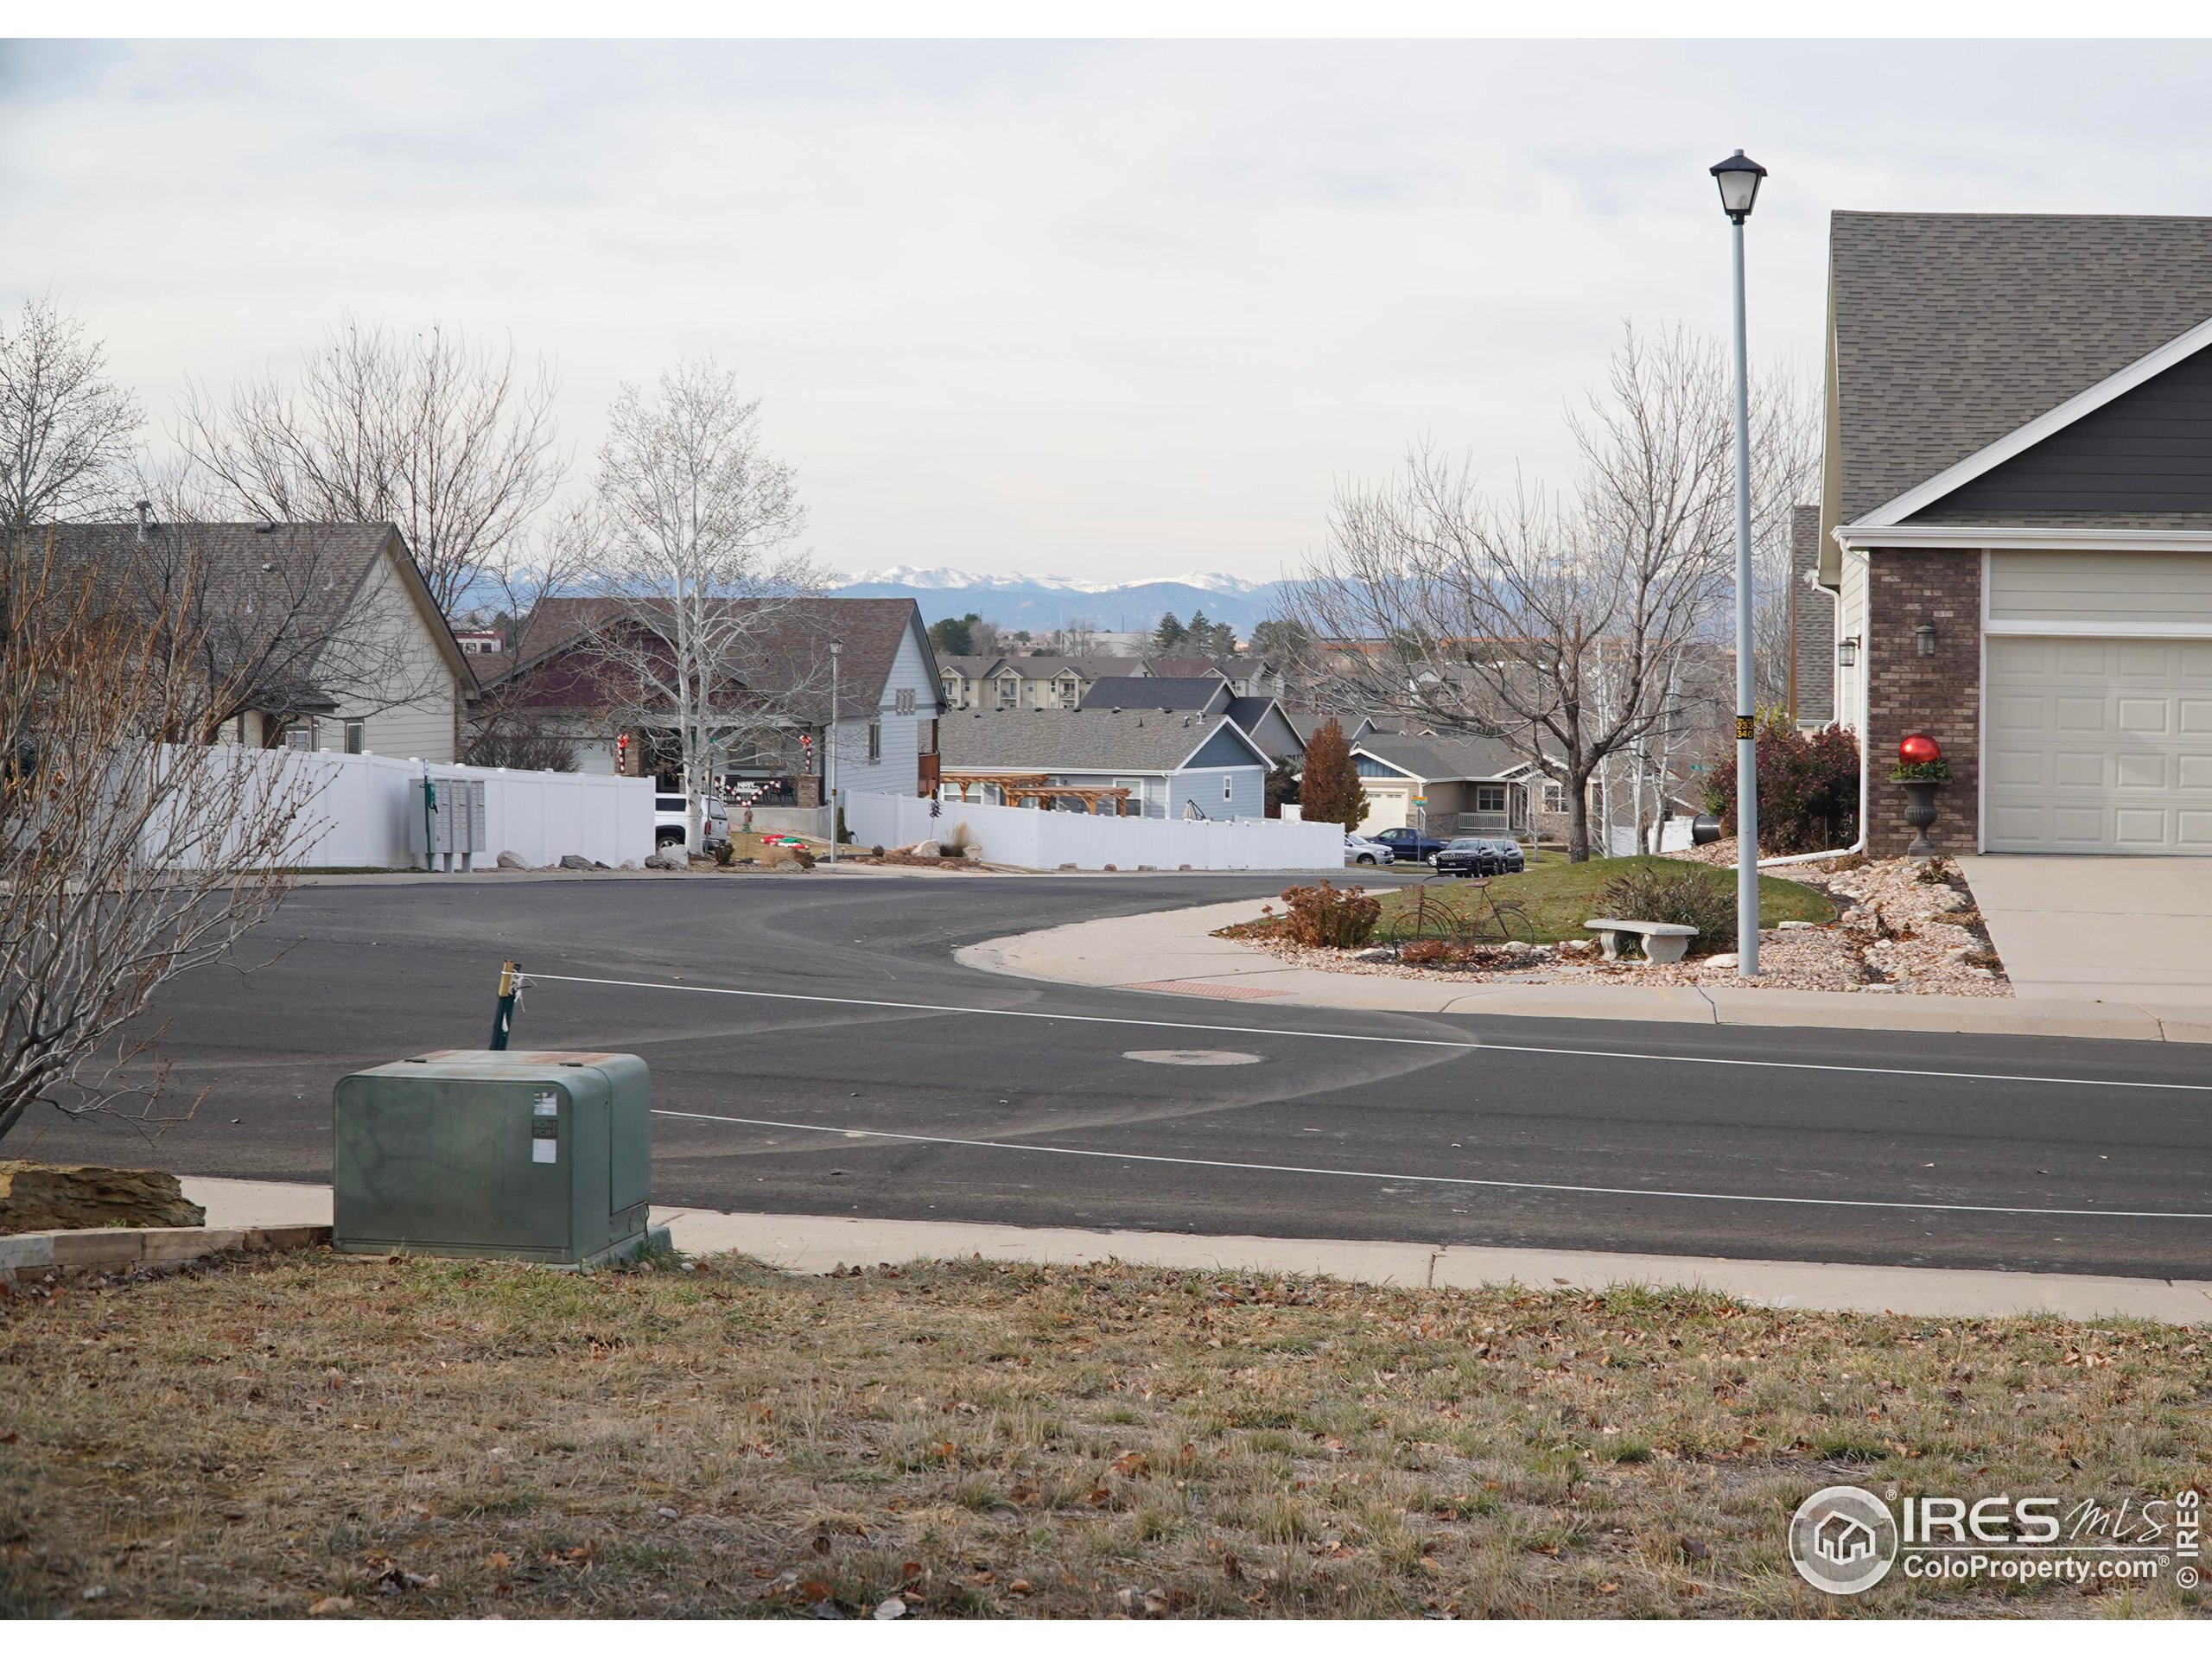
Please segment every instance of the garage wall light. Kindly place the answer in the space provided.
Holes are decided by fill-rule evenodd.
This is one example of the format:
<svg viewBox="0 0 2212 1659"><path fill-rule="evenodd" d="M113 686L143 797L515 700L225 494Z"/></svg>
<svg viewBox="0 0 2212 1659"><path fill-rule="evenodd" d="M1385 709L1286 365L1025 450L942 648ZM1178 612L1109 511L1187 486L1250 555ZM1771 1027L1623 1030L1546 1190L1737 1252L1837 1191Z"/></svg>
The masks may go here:
<svg viewBox="0 0 2212 1659"><path fill-rule="evenodd" d="M1916 626L1915 630L1917 654L1922 657L1933 657L1936 648L1936 630L1932 623L1924 621Z"/></svg>
<svg viewBox="0 0 2212 1659"><path fill-rule="evenodd" d="M1837 659L1839 666L1847 669L1855 666L1858 659L1859 642L1857 637L1845 637L1838 642Z"/></svg>

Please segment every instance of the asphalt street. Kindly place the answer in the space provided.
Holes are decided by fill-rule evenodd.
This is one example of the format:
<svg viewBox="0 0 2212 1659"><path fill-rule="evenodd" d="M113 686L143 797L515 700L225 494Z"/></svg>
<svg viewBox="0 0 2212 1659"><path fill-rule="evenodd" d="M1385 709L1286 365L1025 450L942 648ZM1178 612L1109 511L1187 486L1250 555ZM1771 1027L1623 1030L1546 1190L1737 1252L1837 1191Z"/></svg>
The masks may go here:
<svg viewBox="0 0 2212 1659"><path fill-rule="evenodd" d="M191 1117L161 1128L35 1110L4 1146L9 1156L156 1165L189 1174L327 1181L331 1089L348 1071L429 1050L486 1043L499 962L511 954L541 977L525 995L515 1046L635 1051L652 1067L658 1202L730 1210L2192 1277L2212 1276L2212 1050L2185 1045L1360 1013L1036 984L967 969L951 959L961 944L1065 922L1276 893L1281 875L894 879L785 874L641 880L323 886L302 888L246 949L252 971L208 968L169 987L156 1010L172 1108L206 1090Z"/></svg>

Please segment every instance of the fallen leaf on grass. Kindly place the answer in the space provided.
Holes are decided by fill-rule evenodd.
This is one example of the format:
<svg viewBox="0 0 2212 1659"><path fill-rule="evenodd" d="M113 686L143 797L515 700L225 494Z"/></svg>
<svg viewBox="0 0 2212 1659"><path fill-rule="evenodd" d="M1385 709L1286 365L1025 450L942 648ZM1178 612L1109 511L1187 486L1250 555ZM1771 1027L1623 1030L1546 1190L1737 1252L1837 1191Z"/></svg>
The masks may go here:
<svg viewBox="0 0 2212 1659"><path fill-rule="evenodd" d="M1033 1586L1030 1581L1025 1578L1017 1578L1008 1584L1006 1590L1009 1595L1026 1596L1032 1593Z"/></svg>
<svg viewBox="0 0 2212 1659"><path fill-rule="evenodd" d="M486 1558L485 1565L488 1570L496 1573L504 1573L511 1569L512 1564L512 1558L505 1552L494 1552Z"/></svg>
<svg viewBox="0 0 2212 1659"><path fill-rule="evenodd" d="M313 1603L308 1609L309 1617L322 1617L350 1610L353 1605L352 1598L345 1596L326 1596Z"/></svg>
<svg viewBox="0 0 2212 1659"><path fill-rule="evenodd" d="M906 1604L900 1597L894 1595L883 1601L874 1608L872 1616L876 1620L890 1620L900 1618L906 1616L907 1610Z"/></svg>

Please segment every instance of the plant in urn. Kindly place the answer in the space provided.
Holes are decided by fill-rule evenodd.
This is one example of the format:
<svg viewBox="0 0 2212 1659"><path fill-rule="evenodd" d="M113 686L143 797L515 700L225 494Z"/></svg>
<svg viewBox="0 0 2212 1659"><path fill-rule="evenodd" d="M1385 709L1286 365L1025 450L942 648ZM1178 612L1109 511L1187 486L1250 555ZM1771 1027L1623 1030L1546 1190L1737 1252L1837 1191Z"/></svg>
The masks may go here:
<svg viewBox="0 0 2212 1659"><path fill-rule="evenodd" d="M1938 817L1936 792L1949 778L1949 770L1935 740L1924 734L1916 733L1906 735L1898 745L1898 760L1891 772L1891 779L1903 786L1908 799L1903 818L1915 830L1915 838L1907 849L1907 856L1923 859L1937 856L1939 850L1928 834Z"/></svg>

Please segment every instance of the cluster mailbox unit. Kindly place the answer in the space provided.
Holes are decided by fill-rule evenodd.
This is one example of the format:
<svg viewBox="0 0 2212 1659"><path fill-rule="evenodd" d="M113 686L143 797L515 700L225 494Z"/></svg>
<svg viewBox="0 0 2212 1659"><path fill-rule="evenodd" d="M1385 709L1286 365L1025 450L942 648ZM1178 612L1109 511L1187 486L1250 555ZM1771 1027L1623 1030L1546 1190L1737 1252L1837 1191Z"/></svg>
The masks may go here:
<svg viewBox="0 0 2212 1659"><path fill-rule="evenodd" d="M334 1245L340 1251L511 1258L568 1267L588 1267L634 1255L648 1243L651 1152L649 1077L645 1063L633 1054L448 1049L353 1073L338 1083L334 1103ZM653 1231L651 1243L665 1244L665 1231Z"/></svg>

